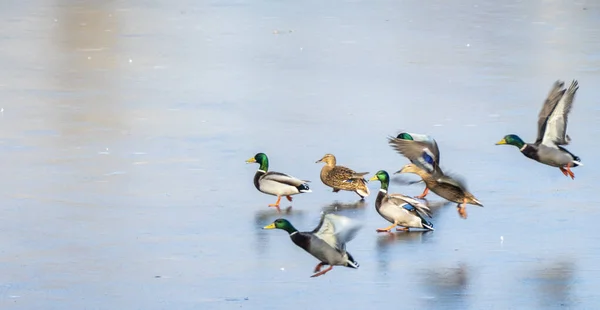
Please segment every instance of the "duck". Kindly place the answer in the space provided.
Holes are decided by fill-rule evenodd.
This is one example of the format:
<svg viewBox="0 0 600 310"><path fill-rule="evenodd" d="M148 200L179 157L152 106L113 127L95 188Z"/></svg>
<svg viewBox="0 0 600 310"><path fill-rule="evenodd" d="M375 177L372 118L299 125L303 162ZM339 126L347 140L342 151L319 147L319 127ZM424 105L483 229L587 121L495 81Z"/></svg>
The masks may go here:
<svg viewBox="0 0 600 310"><path fill-rule="evenodd" d="M312 192L308 185L310 181L306 180L301 180L284 173L272 171L268 171L269 167L269 161L267 155L264 153L257 153L255 156L247 160L246 163L258 163L259 167L254 176L254 185L260 192L271 195L277 196L277 201L273 204L267 205L270 207L275 207L279 213L280 211L280 206L281 197L285 196L291 203L293 195Z"/></svg>
<svg viewBox="0 0 600 310"><path fill-rule="evenodd" d="M431 211L429 207L415 199L401 194L388 194L389 180L389 174L384 170L379 170L369 181L380 181L380 188L375 203L375 209L382 217L393 225L375 231L380 232L389 232L395 226L397 231L409 231L410 228L416 228L428 230L434 230L432 222L427 221L425 217L431 218ZM399 229L397 226L403 226Z"/></svg>
<svg viewBox="0 0 600 310"><path fill-rule="evenodd" d="M292 242L296 245L304 250L320 261L315 268L311 277L318 277L332 270L333 266L342 266L355 269L359 268L359 264L346 249L346 244L353 239L362 226L355 221L345 216L328 213L322 213L319 224L311 231L299 232L287 219L281 218L277 219L272 223L262 228L265 229L278 229L286 231L289 235ZM330 266L323 270L320 269L328 264Z"/></svg>
<svg viewBox="0 0 600 310"><path fill-rule="evenodd" d="M367 186L367 181L363 177L370 172L364 172L358 173L351 169L343 166L336 165L336 157L332 154L325 154L323 157L315 162L316 163L324 162L325 164L321 170L320 175L321 181L326 185L333 188L333 192L339 192L340 190L353 191L360 196L361 200L362 200L370 194L369 188Z"/></svg>
<svg viewBox="0 0 600 310"><path fill-rule="evenodd" d="M402 132L395 137L388 137L388 142L390 146L400 154L406 157L412 163L431 174L439 173L443 174L443 170L439 167L440 159L440 154L437 142L434 138L428 135L424 134ZM422 194L415 197L415 198L424 199L429 192L429 188L426 186Z"/></svg>
<svg viewBox="0 0 600 310"><path fill-rule="evenodd" d="M508 134L495 144L498 145L511 145L517 147L523 155L540 163L554 167L558 167L563 174L568 177L575 178L571 168L582 166L581 159L566 149L563 145L568 145L571 139L566 133L566 129L568 120L568 115L572 107L575 96L579 86L577 80L573 80L568 89L564 89L564 82L558 80L553 85L538 115L538 128L536 141L533 143L525 143L517 134Z"/></svg>
<svg viewBox="0 0 600 310"><path fill-rule="evenodd" d="M417 175L422 178L428 188L437 195L447 200L457 203L458 214L464 219L467 219L466 204L468 204L483 207L483 204L468 191L464 182L457 179L457 177L452 177L446 174L442 174L438 172L434 174L430 174L413 163L409 163L404 166L394 174L405 173L412 173Z"/></svg>

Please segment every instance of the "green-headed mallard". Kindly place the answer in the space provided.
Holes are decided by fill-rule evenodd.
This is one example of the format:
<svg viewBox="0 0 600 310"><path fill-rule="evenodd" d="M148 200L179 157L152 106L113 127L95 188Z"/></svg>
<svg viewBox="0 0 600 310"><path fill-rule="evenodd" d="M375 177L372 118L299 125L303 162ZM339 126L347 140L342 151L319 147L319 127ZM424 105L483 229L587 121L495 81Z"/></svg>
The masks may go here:
<svg viewBox="0 0 600 310"><path fill-rule="evenodd" d="M381 229L377 229L377 232L389 232L393 227L400 226L404 227L395 229L408 231L411 228L420 228L434 231L433 224L425 219L426 216L431 218L431 212L428 206L423 204L417 200L401 194L388 194L389 176L386 171L380 170L369 180L374 181L379 180L381 184L379 192L376 198L375 206L376 210L381 216L392 224L388 227Z"/></svg>
<svg viewBox="0 0 600 310"><path fill-rule="evenodd" d="M358 173L351 169L343 166L336 165L336 159L334 155L330 154L326 154L319 160L315 163L324 162L325 164L321 170L320 175L321 181L326 185L333 188L333 192L337 192L341 190L352 191L356 192L362 199L370 194L370 192L367 186L367 182L363 177L369 172Z"/></svg>
<svg viewBox="0 0 600 310"><path fill-rule="evenodd" d="M440 197L453 202L458 203L458 211L461 217L467 219L466 204L470 204L484 207L466 188L463 182L444 174L439 173L433 174L433 175L411 163L406 165L400 170L395 173L411 173L416 174L422 178L428 188Z"/></svg>
<svg viewBox="0 0 600 310"><path fill-rule="evenodd" d="M276 196L278 197L275 204L269 204L270 207L276 207L279 212L280 210L279 206L282 195L286 197L289 201L292 201L292 195L302 193L311 192L307 183L307 180L301 180L289 175L280 172L268 171L269 165L268 157L263 153L258 153L253 157L245 161L248 163L257 163L260 165L254 177L254 185L260 192Z"/></svg>
<svg viewBox="0 0 600 310"><path fill-rule="evenodd" d="M286 219L277 219L271 224L264 227L263 229L282 229L289 233L291 240L297 245L319 260L321 262L314 268L314 274L310 277L316 277L324 274L331 270L334 266L343 266L356 269L360 266L354 259L350 253L346 251L346 243L353 239L361 226L356 222L347 217L333 214L327 214L323 213L317 227L312 232L300 232ZM324 271L320 269L325 265L330 265Z"/></svg>
<svg viewBox="0 0 600 310"><path fill-rule="evenodd" d="M566 133L568 114L571 109L575 95L579 87L577 81L574 79L568 89L563 88L564 82L560 81L556 81L548 95L542 108L538 116L538 133L536 141L532 144L523 142L521 138L514 134L507 135L495 145L501 145L506 144L515 146L519 148L522 154L531 159L550 166L558 167L565 176L569 176L574 180L574 174L570 168L582 165L579 158L560 145L568 145L571 139Z"/></svg>
<svg viewBox="0 0 600 310"><path fill-rule="evenodd" d="M440 154L437 143L431 136L420 134L403 132L394 137L388 137L388 141L391 147L399 153L409 159L413 163L430 174L443 173L443 172L439 166L440 160ZM426 186L422 194L415 197L421 199L427 196L429 190Z"/></svg>

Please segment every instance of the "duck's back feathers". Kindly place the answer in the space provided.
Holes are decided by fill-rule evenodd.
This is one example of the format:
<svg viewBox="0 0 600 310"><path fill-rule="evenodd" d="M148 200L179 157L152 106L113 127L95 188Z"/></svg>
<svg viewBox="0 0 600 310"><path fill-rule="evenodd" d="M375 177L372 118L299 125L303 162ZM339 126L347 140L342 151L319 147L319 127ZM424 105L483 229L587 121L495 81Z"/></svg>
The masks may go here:
<svg viewBox="0 0 600 310"><path fill-rule="evenodd" d="M437 182L438 182L442 184L447 184L456 187L460 188L462 190L467 190L467 184L465 179L458 175L449 173L445 173L447 174L439 174L435 175Z"/></svg>
<svg viewBox="0 0 600 310"><path fill-rule="evenodd" d="M264 180L268 180L273 181L292 186L298 186L311 181L301 180L296 178L290 175L283 173L272 171L265 173L265 175L261 178Z"/></svg>
<svg viewBox="0 0 600 310"><path fill-rule="evenodd" d="M402 207L408 211L418 212L421 217L425 217L426 216L431 218L432 216L430 208L416 199L411 197L400 194L389 194L388 197L388 201L392 202L397 205Z"/></svg>
<svg viewBox="0 0 600 310"><path fill-rule="evenodd" d="M358 173L351 169L344 166L338 166L330 167L326 165L321 169L321 179L324 184L338 190L356 191L361 197L369 196L370 192L367 186L367 181L363 177L369 172L364 172Z"/></svg>
<svg viewBox="0 0 600 310"><path fill-rule="evenodd" d="M571 110L575 95L579 87L578 83L575 79L566 91L562 96L555 106L547 120L544 133L542 140L542 144L549 146L566 145L568 144L570 139L566 134L566 129L568 121L568 114Z"/></svg>
<svg viewBox="0 0 600 310"><path fill-rule="evenodd" d="M257 179L255 179L255 184L260 191L275 195L289 195L307 192L312 192L307 183L310 181L301 180L287 174L273 171L267 172L263 174L261 171L257 171Z"/></svg>
<svg viewBox="0 0 600 310"><path fill-rule="evenodd" d="M357 176L357 173L353 170L344 166L335 166L329 173L330 175L334 175L338 180L343 181L358 178L356 177L361 178L361 176Z"/></svg>

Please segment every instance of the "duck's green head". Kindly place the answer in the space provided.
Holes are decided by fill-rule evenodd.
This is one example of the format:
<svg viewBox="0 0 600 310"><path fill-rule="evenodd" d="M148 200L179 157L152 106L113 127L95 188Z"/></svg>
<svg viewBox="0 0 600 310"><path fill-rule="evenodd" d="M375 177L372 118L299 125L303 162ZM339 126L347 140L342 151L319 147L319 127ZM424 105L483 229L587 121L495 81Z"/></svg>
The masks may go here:
<svg viewBox="0 0 600 310"><path fill-rule="evenodd" d="M398 134L396 138L398 139L409 140L414 140L412 136L408 133L402 133Z"/></svg>
<svg viewBox="0 0 600 310"><path fill-rule="evenodd" d="M287 231L288 233L292 233L296 231L297 231L289 221L285 219L281 218L277 219L272 223L262 228L265 229L281 229Z"/></svg>
<svg viewBox="0 0 600 310"><path fill-rule="evenodd" d="M257 153L255 156L247 160L246 159L246 163L258 163L260 166L259 170L260 169L266 171L268 170L268 158L266 154L262 153Z"/></svg>
<svg viewBox="0 0 600 310"><path fill-rule="evenodd" d="M506 144L515 146L519 148L521 148L524 146L525 142L518 136L513 134L508 134L510 135L507 135L502 139L495 144L498 145L504 145Z"/></svg>
<svg viewBox="0 0 600 310"><path fill-rule="evenodd" d="M369 179L371 181L375 181L379 180L381 183L381 188L383 189L387 189L389 185L389 174L385 171L383 170L379 170L374 176Z"/></svg>

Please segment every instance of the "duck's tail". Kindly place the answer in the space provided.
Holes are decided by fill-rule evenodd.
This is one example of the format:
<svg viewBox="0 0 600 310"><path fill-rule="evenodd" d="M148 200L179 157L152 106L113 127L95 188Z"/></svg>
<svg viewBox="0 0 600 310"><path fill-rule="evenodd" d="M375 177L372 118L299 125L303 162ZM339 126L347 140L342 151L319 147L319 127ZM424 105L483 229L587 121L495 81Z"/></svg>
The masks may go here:
<svg viewBox="0 0 600 310"><path fill-rule="evenodd" d="M422 217L421 216L422 224L422 225L424 228L432 231L435 230L432 223L428 221Z"/></svg>
<svg viewBox="0 0 600 310"><path fill-rule="evenodd" d="M573 163L573 167L582 166L584 165L581 162L580 158L577 156L575 156L573 155L574 158L572 162Z"/></svg>
<svg viewBox="0 0 600 310"><path fill-rule="evenodd" d="M304 183L298 186L297 187L298 191L302 193L312 192L309 187L307 183Z"/></svg>
<svg viewBox="0 0 600 310"><path fill-rule="evenodd" d="M471 201L470 204L475 205L482 207L484 207L482 203L474 197L471 197Z"/></svg>
<svg viewBox="0 0 600 310"><path fill-rule="evenodd" d="M368 181L364 179L359 179L358 181L359 183L357 187L356 192L358 194L363 198L369 196L370 192L369 187L368 189L367 183Z"/></svg>
<svg viewBox="0 0 600 310"><path fill-rule="evenodd" d="M358 269L359 267L359 263L356 261L354 259L350 253L346 252L347 256L346 267L352 268L354 269Z"/></svg>

